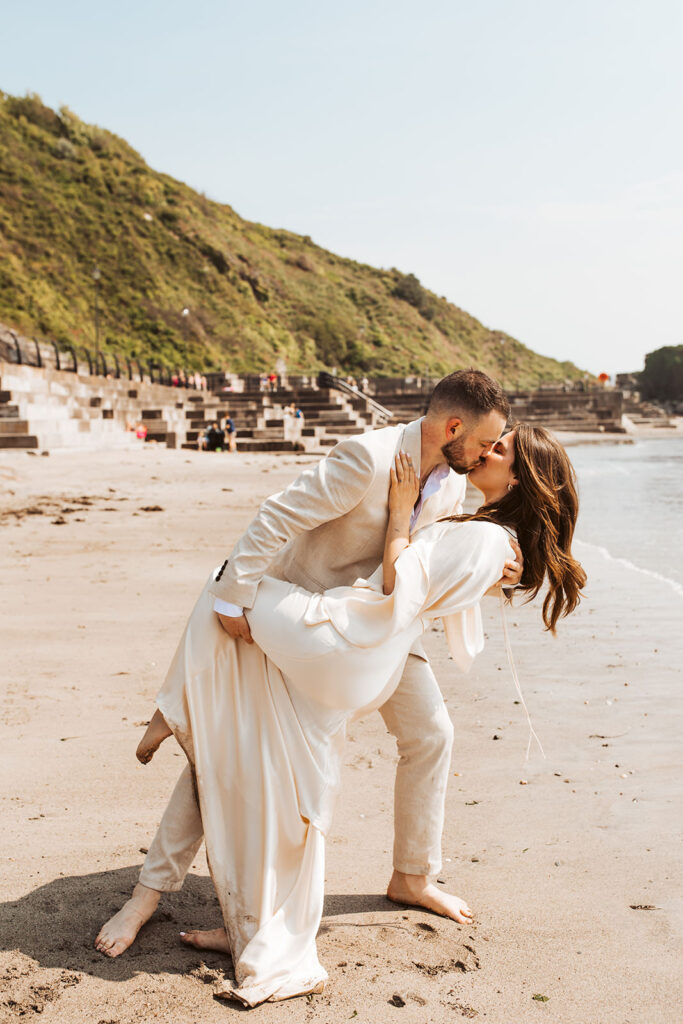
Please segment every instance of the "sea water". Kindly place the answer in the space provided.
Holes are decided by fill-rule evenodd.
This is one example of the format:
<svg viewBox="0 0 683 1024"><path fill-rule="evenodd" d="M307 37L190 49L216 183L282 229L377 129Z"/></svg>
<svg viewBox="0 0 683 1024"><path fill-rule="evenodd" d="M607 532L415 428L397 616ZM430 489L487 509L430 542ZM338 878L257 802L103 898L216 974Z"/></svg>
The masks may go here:
<svg viewBox="0 0 683 1024"><path fill-rule="evenodd" d="M608 442L571 446L568 451L577 473L580 498L580 512L576 532L576 555L581 558L581 543L600 549L604 557L620 561L635 573L657 578L679 596L683 598L683 438L664 438L635 440L633 444L612 444Z"/></svg>

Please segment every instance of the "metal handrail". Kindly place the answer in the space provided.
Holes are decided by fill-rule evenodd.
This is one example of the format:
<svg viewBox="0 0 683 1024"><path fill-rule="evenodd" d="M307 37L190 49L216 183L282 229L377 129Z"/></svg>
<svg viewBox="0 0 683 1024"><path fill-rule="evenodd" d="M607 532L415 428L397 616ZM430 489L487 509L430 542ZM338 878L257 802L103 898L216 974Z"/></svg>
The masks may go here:
<svg viewBox="0 0 683 1024"><path fill-rule="evenodd" d="M323 370L318 377L318 383L319 387L336 389L360 399L382 419L389 421L393 418L393 413L388 409L366 394L359 389L349 385L346 381Z"/></svg>

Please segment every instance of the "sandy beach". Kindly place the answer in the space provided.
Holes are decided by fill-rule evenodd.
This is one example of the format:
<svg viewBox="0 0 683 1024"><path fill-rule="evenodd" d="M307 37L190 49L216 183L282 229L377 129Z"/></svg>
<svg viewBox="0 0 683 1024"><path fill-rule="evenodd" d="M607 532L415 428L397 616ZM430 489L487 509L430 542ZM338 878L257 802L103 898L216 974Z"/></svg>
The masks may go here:
<svg viewBox="0 0 683 1024"><path fill-rule="evenodd" d="M485 604L487 647L467 677L457 674L438 629L426 641L457 731L444 838L444 866L437 882L467 899L477 920L468 927L388 902L383 895L391 868L394 743L376 712L354 727L347 750L344 787L328 846L327 897L318 950L331 978L324 995L263 1006L250 1012L254 1021L378 1024L485 1020L491 1024L672 1024L680 1015L679 961L681 910L676 854L676 770L680 761L683 598L655 577L639 576L587 545L576 547L590 577L586 600L553 638L542 632L538 606L513 607L507 619L520 680L547 758L534 751L526 764L527 727L507 663L498 604ZM202 955L179 944L178 930L221 923L202 852L182 892L166 897L129 952L110 961L92 949L99 926L127 897L184 759L170 740L148 767L137 764L134 751L188 614L211 568L223 560L265 496L286 485L310 457L186 454L149 445L131 451L0 455L3 691L0 706L0 793L3 827L0 917L0 1020L71 1024L215 1024L245 1011L212 999L213 984L229 966L220 954Z"/></svg>

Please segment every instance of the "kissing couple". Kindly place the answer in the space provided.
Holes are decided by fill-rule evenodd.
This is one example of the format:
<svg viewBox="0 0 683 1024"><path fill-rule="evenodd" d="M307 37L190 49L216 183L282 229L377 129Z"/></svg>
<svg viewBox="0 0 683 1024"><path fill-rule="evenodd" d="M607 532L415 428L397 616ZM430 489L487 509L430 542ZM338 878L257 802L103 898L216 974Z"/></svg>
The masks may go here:
<svg viewBox="0 0 683 1024"><path fill-rule="evenodd" d="M173 733L187 758L129 901L101 929L94 946L112 958L124 952L155 911L161 893L179 890L203 839L225 928L181 933L184 943L222 951L232 958L235 982L226 980L216 994L248 1005L321 991L327 976L315 950L324 897L324 848L339 787L346 729L350 721L377 708L397 743L393 869L386 896L397 903L421 906L466 925L473 915L465 900L437 889L429 880L440 870L441 838L454 730L421 639L439 617L454 661L465 672L484 643L480 606L483 595L514 585L531 598L547 583L541 618L549 631L577 606L586 577L570 550L578 509L573 469L564 448L543 428L520 423L504 434L510 407L499 384L478 370L452 372L435 386L424 418L346 439L282 491L266 500L224 564L210 576L190 616L136 756L146 764L164 739ZM482 494L482 506L470 516L462 513L467 476Z"/></svg>

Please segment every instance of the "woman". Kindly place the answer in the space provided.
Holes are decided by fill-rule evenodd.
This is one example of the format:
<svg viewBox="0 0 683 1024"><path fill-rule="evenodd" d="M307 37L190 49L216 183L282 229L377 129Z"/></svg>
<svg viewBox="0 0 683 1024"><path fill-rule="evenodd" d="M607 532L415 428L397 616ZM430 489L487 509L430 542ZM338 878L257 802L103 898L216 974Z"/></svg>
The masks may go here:
<svg viewBox="0 0 683 1024"><path fill-rule="evenodd" d="M369 580L317 594L266 576L248 618L255 645L232 640L220 629L207 585L193 612L158 700L158 709L137 752L147 762L163 738L172 731L185 751L194 773L210 869L226 925L209 941L232 954L237 984L218 993L249 1005L319 990L327 976L317 958L315 940L323 905L324 844L338 788L345 728L350 719L382 704L396 686L412 643L438 616L453 616L447 638L457 664L466 669L483 642L478 602L500 576L515 529L524 555L523 589L534 596L547 576L549 588L543 607L544 623L554 632L557 619L575 608L586 575L570 553L578 506L572 469L564 450L544 429L522 425L501 439L486 460L469 477L484 495L484 504L473 516L456 516L427 527L409 541L410 516L420 488L407 456L399 456L392 474L383 564Z"/></svg>

